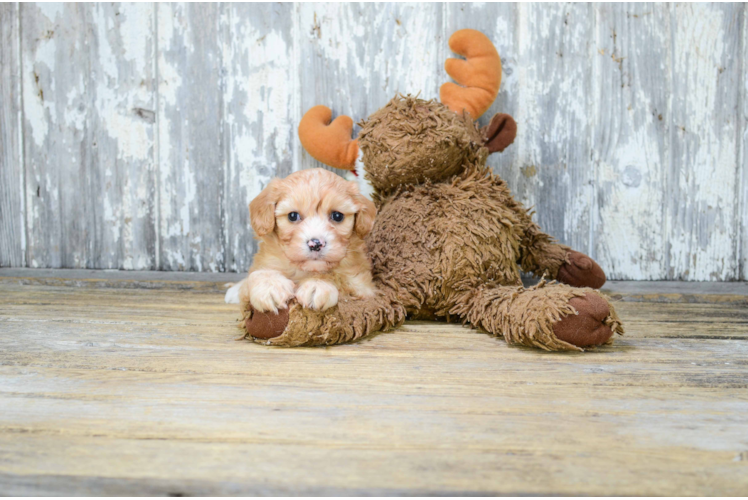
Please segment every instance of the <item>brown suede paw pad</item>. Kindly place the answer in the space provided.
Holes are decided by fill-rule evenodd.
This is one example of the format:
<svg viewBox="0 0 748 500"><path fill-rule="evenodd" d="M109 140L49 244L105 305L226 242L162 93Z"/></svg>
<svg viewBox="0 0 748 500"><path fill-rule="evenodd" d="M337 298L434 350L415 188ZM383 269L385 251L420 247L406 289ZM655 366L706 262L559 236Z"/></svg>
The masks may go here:
<svg viewBox="0 0 748 500"><path fill-rule="evenodd" d="M610 308L607 301L594 292L590 292L581 297L574 297L569 300L569 304L577 310L578 314L571 314L561 319L553 325L553 330L557 338L578 347L598 346L607 342L613 335L612 329L604 322L610 314Z"/></svg>
<svg viewBox="0 0 748 500"><path fill-rule="evenodd" d="M253 311L252 315L245 320L245 327L247 335L259 339L270 339L280 336L285 330L289 321L289 308L279 310L277 314L270 312L261 312Z"/></svg>
<svg viewBox="0 0 748 500"><path fill-rule="evenodd" d="M561 282L574 287L588 287L598 289L602 287L606 281L605 273L597 263L585 254L572 250L567 254L567 262L560 267L556 279Z"/></svg>

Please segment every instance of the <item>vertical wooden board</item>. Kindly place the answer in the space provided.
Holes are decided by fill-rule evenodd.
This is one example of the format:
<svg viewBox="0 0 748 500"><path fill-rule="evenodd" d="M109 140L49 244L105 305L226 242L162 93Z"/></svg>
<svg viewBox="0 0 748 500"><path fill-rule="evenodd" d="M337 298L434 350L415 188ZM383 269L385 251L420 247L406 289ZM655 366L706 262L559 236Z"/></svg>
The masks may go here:
<svg viewBox="0 0 748 500"><path fill-rule="evenodd" d="M28 231L28 263L33 267L105 268L148 269L153 267L155 234L153 216L153 126L155 101L152 80L153 52L152 9L149 5L71 4L31 4L22 6L23 83Z"/></svg>
<svg viewBox="0 0 748 500"><path fill-rule="evenodd" d="M741 184L740 207L739 217L741 238L740 243L740 280L748 280L748 78L742 77L742 82L740 99L741 107L739 111L741 115L741 128L739 166ZM745 75L748 70L748 12L742 3L743 10L742 15L743 20L739 75Z"/></svg>
<svg viewBox="0 0 748 500"><path fill-rule="evenodd" d="M223 149L222 84L222 68L219 26L220 5L189 3L185 4L158 4L157 9L158 56L158 100L159 221L160 265L161 270L208 271L221 271L225 270L223 226L225 158Z"/></svg>
<svg viewBox="0 0 748 500"><path fill-rule="evenodd" d="M669 126L670 122L671 54L670 7L666 4L608 4L595 4L596 20L596 38L593 79L592 154L596 173L595 188L597 192L594 217L597 217L593 239L598 261L605 270L609 279L665 279L667 271L665 222L667 200L666 183L667 167L670 163Z"/></svg>
<svg viewBox="0 0 748 500"><path fill-rule="evenodd" d="M298 14L297 32L299 57L301 113L318 104L323 104L333 109L333 116L348 115L357 123L384 105L399 92L405 94L418 94L424 99L438 98L438 89L446 77L443 69L443 60L446 53L446 42L443 38L442 8L441 4L402 4L380 3L356 4L309 4L297 4ZM300 155L302 168L322 166L305 152ZM353 136L359 132L356 125Z"/></svg>
<svg viewBox="0 0 748 500"><path fill-rule="evenodd" d="M667 279L706 280L727 280L738 278L737 254L737 188L738 184L737 153L738 88L745 81L745 74L739 74L739 41L741 4L679 4L673 7L673 34L672 157L669 174L668 197L669 262Z"/></svg>
<svg viewBox="0 0 748 500"><path fill-rule="evenodd" d="M86 6L81 4L22 4L21 11L22 90L24 111L24 155L26 164L27 260L30 267L91 267L92 241L87 235L93 223L93 196L88 181L91 170L89 112L91 105L90 61L87 46Z"/></svg>
<svg viewBox="0 0 748 500"><path fill-rule="evenodd" d="M0 8L0 267L20 267L25 265L25 237L23 171L21 144L21 105L20 82L21 70L19 48L19 3L1 3Z"/></svg>
<svg viewBox="0 0 748 500"><path fill-rule="evenodd" d="M465 3L445 3L444 22L445 26L444 47L447 52L446 57L460 57L449 53L448 39L455 31L468 28L480 31L490 38L500 55L502 62L502 81L498 96L492 105L479 120L480 126L485 126L496 113L508 113L516 118L518 112L519 96L522 90L519 85L518 4L506 3L489 3L485 4ZM517 165L517 142L507 148L504 152L490 155L488 161L494 171L506 181L517 199L522 200L526 198L529 185L528 178L523 175L521 165ZM518 138L527 132L522 123L518 125ZM440 74L446 82L450 80L443 69Z"/></svg>
<svg viewBox="0 0 748 500"><path fill-rule="evenodd" d="M90 92L88 97L92 102L85 124L91 129L88 155L91 167L88 180L92 197L94 212L86 236L94 241L89 268L155 269L155 216L156 194L155 163L155 123L156 101L154 66L155 50L155 20L153 4L115 4L99 3L86 6L89 11L87 49L90 56Z"/></svg>
<svg viewBox="0 0 748 500"><path fill-rule="evenodd" d="M594 178L590 155L591 71L591 54L594 35L594 15L592 6L587 4L528 4L518 5L519 41L518 78L519 100L516 118L522 133L516 142L516 164L529 182L522 200L528 206L535 206L537 213L536 219L544 231L580 251L594 254L590 234L593 230L590 216L594 193Z"/></svg>
<svg viewBox="0 0 748 500"><path fill-rule="evenodd" d="M294 11L293 4L233 4L222 4L223 55L225 74L223 105L226 162L227 166L226 199L226 271L246 271L257 248L249 223L248 204L267 184L273 177L284 177L293 171L293 145L298 124L293 108L296 89L295 81L300 71L293 59L293 42L292 31Z"/></svg>

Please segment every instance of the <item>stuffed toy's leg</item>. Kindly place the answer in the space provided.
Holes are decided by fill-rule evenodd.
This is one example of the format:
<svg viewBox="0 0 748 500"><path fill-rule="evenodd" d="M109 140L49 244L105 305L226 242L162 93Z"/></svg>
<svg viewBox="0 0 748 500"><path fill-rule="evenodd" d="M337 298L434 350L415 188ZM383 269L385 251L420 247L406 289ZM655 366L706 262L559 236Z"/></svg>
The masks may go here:
<svg viewBox="0 0 748 500"><path fill-rule="evenodd" d="M576 350L580 351L587 347L611 343L614 334L623 334L623 329L615 310L606 298L595 290L588 288L574 288L561 284L542 282L533 288L484 285L473 291L465 292L450 313L457 314L474 326L479 327L494 335L501 335L508 343L537 347L551 351Z"/></svg>
<svg viewBox="0 0 748 500"><path fill-rule="evenodd" d="M245 307L241 327L244 333L243 338L270 345L286 347L328 345L338 344L356 340L377 332L391 330L402 324L405 318L405 309L395 300L393 293L380 291L374 298L358 299L341 296L337 305L325 311L317 311L303 307L294 300L288 303L288 308L279 310L279 314L255 312L248 303Z"/></svg>

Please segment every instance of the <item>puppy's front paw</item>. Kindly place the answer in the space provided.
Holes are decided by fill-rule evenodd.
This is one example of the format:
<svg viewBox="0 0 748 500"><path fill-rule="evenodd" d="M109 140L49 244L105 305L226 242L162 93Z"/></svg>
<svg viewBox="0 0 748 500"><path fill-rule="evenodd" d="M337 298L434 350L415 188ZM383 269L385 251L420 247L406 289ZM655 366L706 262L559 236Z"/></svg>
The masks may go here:
<svg viewBox="0 0 748 500"><path fill-rule="evenodd" d="M337 305L339 293L335 285L325 281L317 280L311 280L303 283L296 291L296 297L298 301L302 306L313 309L323 311Z"/></svg>
<svg viewBox="0 0 748 500"><path fill-rule="evenodd" d="M287 307L287 302L294 297L294 283L280 274L266 271L258 271L251 274L248 280L249 296L249 302L255 310L262 312L267 312L272 311L277 313L278 309L283 309Z"/></svg>
<svg viewBox="0 0 748 500"><path fill-rule="evenodd" d="M240 304L240 291L245 281L241 281L230 286L225 295L225 303L230 304Z"/></svg>

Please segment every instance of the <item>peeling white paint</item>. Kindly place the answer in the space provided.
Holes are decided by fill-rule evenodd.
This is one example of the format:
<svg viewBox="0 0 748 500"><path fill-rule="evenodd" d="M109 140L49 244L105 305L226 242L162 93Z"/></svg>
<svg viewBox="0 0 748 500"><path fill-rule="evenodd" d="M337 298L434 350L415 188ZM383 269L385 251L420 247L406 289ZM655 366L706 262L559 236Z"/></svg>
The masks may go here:
<svg viewBox="0 0 748 500"><path fill-rule="evenodd" d="M150 8L136 8L131 5L121 5L121 10L119 34L127 43L123 44L121 56L124 60L130 62L134 67L146 69L150 67L151 63L151 52L149 45L153 38L152 30L153 26L153 9L148 6Z"/></svg>
<svg viewBox="0 0 748 500"><path fill-rule="evenodd" d="M527 206L535 206L538 214L536 219L544 229L561 241L588 253L593 197L592 182L593 172L588 151L590 123L591 85L588 41L592 33L592 20L588 6L577 4L523 4L518 6L518 84L519 90L518 111L515 117L519 123L515 154L515 168L533 172L521 199ZM564 200L561 205L557 200L557 196Z"/></svg>
<svg viewBox="0 0 748 500"><path fill-rule="evenodd" d="M159 103L158 113L161 118L158 123L159 129L159 173L161 190L159 194L160 210L161 217L157 222L160 226L159 232L161 239L184 236L183 229L184 224L169 224L173 214L173 207L176 203L175 194L172 189L171 169L174 168L170 154L173 148L171 141L171 129L173 125L167 118L170 108L177 106L177 93L182 85L182 79L177 67L165 56L174 49L172 42L180 27L173 25L177 14L168 7L164 5L158 11L157 27L158 33L158 81ZM166 263L172 268L183 269L185 265L184 257L180 251L162 247L165 259L162 259L162 266ZM184 208L180 214L180 220L186 216L189 220L189 213L184 213ZM174 6L175 10L179 10L180 6Z"/></svg>
<svg viewBox="0 0 748 500"><path fill-rule="evenodd" d="M60 2L42 2L40 3L36 3L35 5L47 19L50 22L56 22L58 15L61 15L65 4Z"/></svg>
<svg viewBox="0 0 748 500"><path fill-rule="evenodd" d="M670 65L669 11L667 5L620 5L608 4L596 6L597 29L593 56L595 63L593 81L597 88L594 104L596 128L592 132L593 155L596 169L595 188L597 192L595 245L600 263L610 276L625 279L644 275L663 280L667 272L665 242L665 178L670 162L668 136L670 74L665 73L654 79L650 68L663 64ZM641 34L634 40L631 34L636 31Z"/></svg>
<svg viewBox="0 0 748 500"><path fill-rule="evenodd" d="M738 214L740 222L740 239L738 239L736 253L740 259L740 280L748 280L748 78L743 78L740 97L744 108L738 110L742 132L738 161L739 177L740 181L738 194L740 208ZM748 15L744 9L743 15L742 44L742 70L744 74L748 69Z"/></svg>
<svg viewBox="0 0 748 500"><path fill-rule="evenodd" d="M359 121L386 103L397 91L437 98L439 86L448 79L441 66L450 55L446 40L454 29L473 27L485 30L499 48L505 67L499 101L513 113L520 127L515 145L490 160L524 203L536 206L537 218L552 235L594 255L613 279L735 279L748 267L748 180L745 149L748 145L748 81L738 72L746 68L748 21L744 5L549 5L440 4L166 5L91 5L39 4L24 11L22 33L24 136L27 151L26 214L30 266L98 264L129 269L150 268L154 262L152 233L158 233L162 267L169 269L245 270L253 249L246 205L275 176L319 164L299 153L296 132L299 116L313 104L324 104ZM83 217L95 211L99 229L61 219L58 206ZM204 116L192 112L204 92L214 92L218 105ZM197 149L203 129L216 139L214 160ZM92 162L100 186L79 182L82 161ZM196 78L193 63L202 61L223 65ZM739 41L738 20L744 19L742 46ZM214 194L220 178L223 194Z"/></svg>
<svg viewBox="0 0 748 500"><path fill-rule="evenodd" d="M39 40L35 51L31 52L24 51L24 68L27 68L24 78L23 90L24 108L24 114L31 129L31 134L37 147L43 147L49 131L49 115L52 105L43 98L44 89L39 86L45 84L44 75L55 75L57 46L54 38ZM50 78L49 85L46 89L48 97L55 90L54 79Z"/></svg>
<svg viewBox="0 0 748 500"><path fill-rule="evenodd" d="M675 87L673 107L674 145L674 163L683 165L676 178L671 180L683 196L688 198L690 209L671 215L669 241L672 249L670 259L671 277L698 280L721 280L738 278L737 258L733 253L735 236L738 232L734 185L737 181L737 157L735 105L738 101L738 81L744 79L744 75L738 75L734 52L738 47L738 8L734 5L689 5L674 6L677 27L674 34L674 61ZM729 46L724 43L726 33L731 33Z"/></svg>
<svg viewBox="0 0 748 500"><path fill-rule="evenodd" d="M272 23L271 10L262 8L261 15L251 16L244 6L231 5L225 20L225 31L229 36L223 39L222 52L226 65L225 90L223 96L224 113L229 139L227 157L228 196L226 210L226 239L227 265L230 270L244 271L248 268L254 243L248 221L247 207L274 176L289 173L293 154L292 145L296 130L293 120L292 98L293 74L290 64L293 48L288 34Z"/></svg>

